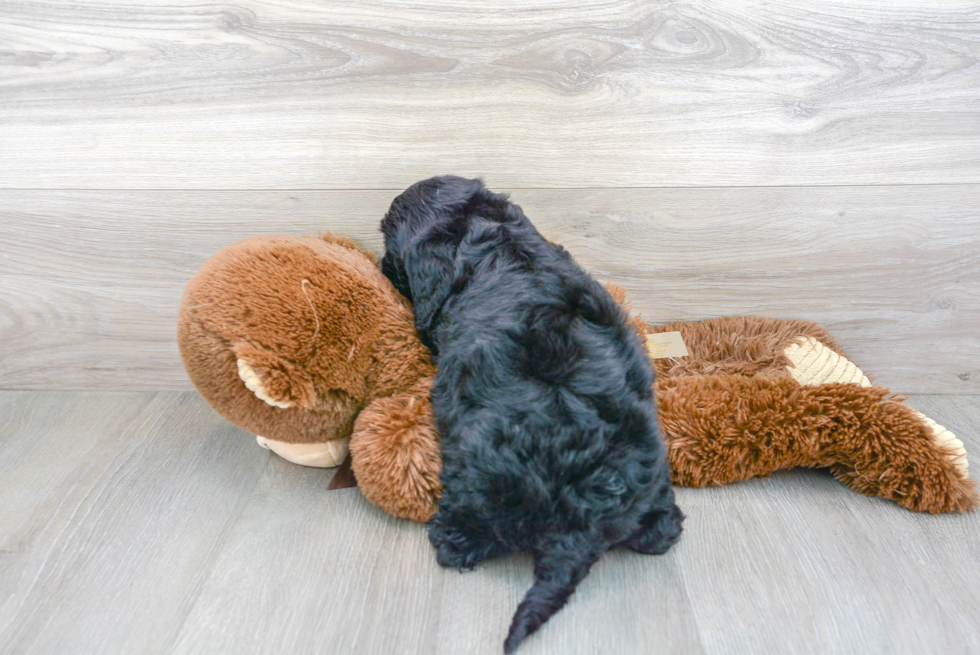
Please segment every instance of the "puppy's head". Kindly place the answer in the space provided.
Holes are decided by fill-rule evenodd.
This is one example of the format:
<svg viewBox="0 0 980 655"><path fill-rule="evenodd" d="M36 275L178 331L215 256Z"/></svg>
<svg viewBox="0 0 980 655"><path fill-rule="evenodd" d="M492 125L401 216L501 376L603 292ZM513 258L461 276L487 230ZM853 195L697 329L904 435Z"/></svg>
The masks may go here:
<svg viewBox="0 0 980 655"><path fill-rule="evenodd" d="M468 213L475 200L496 195L486 190L481 180L451 176L441 176L418 182L396 197L381 223L381 227L385 240L385 254L382 260L382 271L400 292L415 303L416 326L421 330L428 329L438 308L448 294L454 267L455 252L466 231Z"/></svg>
<svg viewBox="0 0 980 655"><path fill-rule="evenodd" d="M395 198L381 223L381 227L385 240L385 253L382 263L382 271L407 298L413 298L405 266L406 257L411 258L409 248L417 246L422 237L451 227L453 217L461 212L474 196L485 189L479 179L467 179L455 176L440 176L418 182Z"/></svg>

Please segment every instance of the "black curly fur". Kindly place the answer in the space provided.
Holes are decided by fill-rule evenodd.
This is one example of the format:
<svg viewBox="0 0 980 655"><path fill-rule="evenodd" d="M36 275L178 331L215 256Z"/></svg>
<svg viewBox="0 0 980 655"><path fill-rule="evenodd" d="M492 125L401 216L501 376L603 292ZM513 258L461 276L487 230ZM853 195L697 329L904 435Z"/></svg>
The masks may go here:
<svg viewBox="0 0 980 655"><path fill-rule="evenodd" d="M675 504L652 395L653 370L638 335L629 327L623 310L599 283L577 266L565 250L543 239L518 206L484 188L481 181L448 176L418 182L395 199L382 222L386 250L381 269L414 304L416 327L437 360L437 377L431 397L442 444L444 494L428 531L441 565L467 570L488 557L529 550L535 558L535 582L516 611L504 649L509 654L563 605L603 552L618 545L645 553L664 553L680 535L683 515Z"/></svg>

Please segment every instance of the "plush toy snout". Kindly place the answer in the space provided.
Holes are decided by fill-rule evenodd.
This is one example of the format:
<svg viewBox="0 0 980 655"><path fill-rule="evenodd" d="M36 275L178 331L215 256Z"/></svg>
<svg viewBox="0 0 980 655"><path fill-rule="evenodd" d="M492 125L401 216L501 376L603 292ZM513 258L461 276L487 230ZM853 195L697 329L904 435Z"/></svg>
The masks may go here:
<svg viewBox="0 0 980 655"><path fill-rule="evenodd" d="M350 439L346 438L319 443L306 444L302 443L289 443L267 439L257 435L255 440L259 446L275 453L290 462L304 466L322 468L332 468L340 465L348 455Z"/></svg>

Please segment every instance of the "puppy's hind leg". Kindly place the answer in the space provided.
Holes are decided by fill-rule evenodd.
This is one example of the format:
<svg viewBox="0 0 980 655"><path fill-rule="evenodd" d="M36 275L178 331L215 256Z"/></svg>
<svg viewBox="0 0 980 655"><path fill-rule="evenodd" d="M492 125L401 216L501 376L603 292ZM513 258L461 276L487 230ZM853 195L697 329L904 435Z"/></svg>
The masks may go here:
<svg viewBox="0 0 980 655"><path fill-rule="evenodd" d="M620 544L620 545L642 554L663 554L677 541L681 533L684 515L676 505L671 504L668 509L659 509L649 512L644 518L640 529L631 537Z"/></svg>
<svg viewBox="0 0 980 655"><path fill-rule="evenodd" d="M512 549L490 535L473 534L480 531L468 530L458 525L448 524L438 512L429 524L429 539L437 551L437 561L441 566L461 570L470 570L483 561L493 557L511 553Z"/></svg>

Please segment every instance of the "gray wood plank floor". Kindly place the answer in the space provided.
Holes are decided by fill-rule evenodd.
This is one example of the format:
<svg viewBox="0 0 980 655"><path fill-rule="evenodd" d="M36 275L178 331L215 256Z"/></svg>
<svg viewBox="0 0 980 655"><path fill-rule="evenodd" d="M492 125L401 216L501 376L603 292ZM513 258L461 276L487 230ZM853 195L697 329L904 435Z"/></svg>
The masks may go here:
<svg viewBox="0 0 980 655"><path fill-rule="evenodd" d="M531 580L531 561L523 555L492 562L464 575L437 567L422 526L392 519L366 502L357 490L325 491L332 472L293 466L256 447L249 436L220 420L195 393L145 393L0 391L0 653L416 653L498 653L512 612ZM914 514L891 503L855 495L823 472L800 470L715 489L678 489L679 502L689 515L683 540L664 557L617 552L605 555L562 612L523 646L521 653L968 653L980 651L980 514L934 516ZM980 452L980 397L916 396L909 403L958 434L975 460Z"/></svg>

